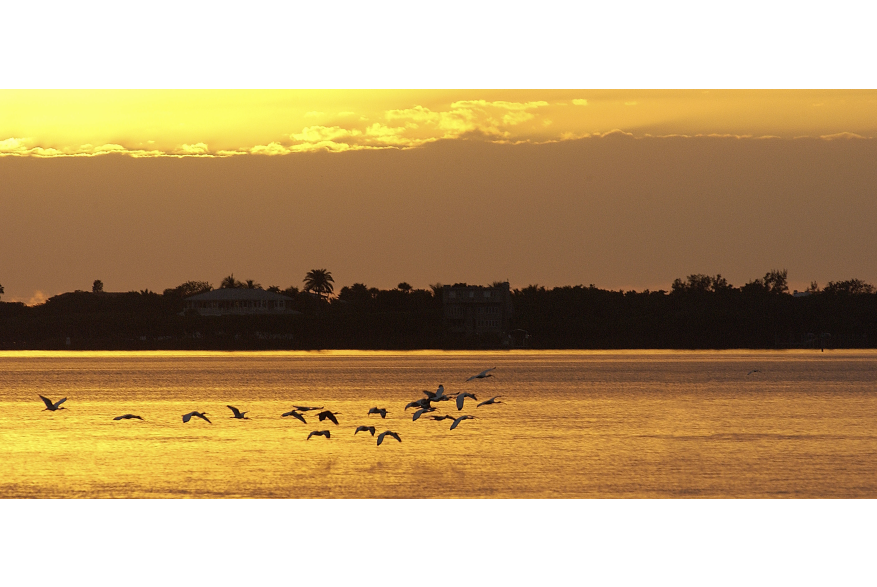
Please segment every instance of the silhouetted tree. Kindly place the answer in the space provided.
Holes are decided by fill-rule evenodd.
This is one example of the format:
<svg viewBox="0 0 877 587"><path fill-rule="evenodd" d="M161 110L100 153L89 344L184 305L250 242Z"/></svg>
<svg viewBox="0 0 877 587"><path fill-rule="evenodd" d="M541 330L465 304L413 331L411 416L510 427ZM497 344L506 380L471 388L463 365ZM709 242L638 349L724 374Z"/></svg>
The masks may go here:
<svg viewBox="0 0 877 587"><path fill-rule="evenodd" d="M208 292L213 290L213 286L209 283L205 281L188 281L174 288L164 289L163 295L168 296L175 295L183 298L202 293Z"/></svg>
<svg viewBox="0 0 877 587"><path fill-rule="evenodd" d="M272 292L275 293L281 293L279 286L273 285L272 285L268 287L266 291Z"/></svg>
<svg viewBox="0 0 877 587"><path fill-rule="evenodd" d="M244 287L244 284L234 278L233 274L231 274L223 279L219 287L225 289L232 288L240 288Z"/></svg>
<svg viewBox="0 0 877 587"><path fill-rule="evenodd" d="M874 286L859 279L851 279L842 281L832 281L827 284L823 291L830 294L845 294L850 295L871 294L875 292Z"/></svg>
<svg viewBox="0 0 877 587"><path fill-rule="evenodd" d="M261 284L257 283L253 280L246 280L245 284L245 288L250 289L261 289Z"/></svg>
<svg viewBox="0 0 877 587"><path fill-rule="evenodd" d="M0 295L4 294L5 292L2 285L0 285Z"/></svg>
<svg viewBox="0 0 877 587"><path fill-rule="evenodd" d="M412 289L412 286L406 282L402 282L397 285L397 289L405 293L409 293Z"/></svg>
<svg viewBox="0 0 877 587"><path fill-rule="evenodd" d="M334 280L330 272L325 269L313 269L307 273L303 281L305 285L305 290L316 294L322 299L324 295L327 297L332 294L334 290L333 286Z"/></svg>
<svg viewBox="0 0 877 587"><path fill-rule="evenodd" d="M770 293L777 294L788 292L787 279L787 269L779 270L774 269L765 274L763 281L764 285Z"/></svg>
<svg viewBox="0 0 877 587"><path fill-rule="evenodd" d="M93 283L92 292L95 293L102 293L104 285L102 281L100 280L95 280Z"/></svg>

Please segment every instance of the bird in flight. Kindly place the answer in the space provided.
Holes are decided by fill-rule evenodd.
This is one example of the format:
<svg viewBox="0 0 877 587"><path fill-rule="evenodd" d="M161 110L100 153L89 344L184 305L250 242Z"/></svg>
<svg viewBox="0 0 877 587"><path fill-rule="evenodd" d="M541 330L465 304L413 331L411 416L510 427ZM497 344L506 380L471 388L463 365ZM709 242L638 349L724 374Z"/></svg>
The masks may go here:
<svg viewBox="0 0 877 587"><path fill-rule="evenodd" d="M361 431L365 432L369 432L373 437L375 433L375 427L373 426L368 426L362 425L357 427L354 434L356 435L357 433Z"/></svg>
<svg viewBox="0 0 877 587"><path fill-rule="evenodd" d="M450 430L454 430L463 420L471 419L475 419L475 417L470 415L464 415L455 419L453 423L451 424L450 429Z"/></svg>
<svg viewBox="0 0 877 587"><path fill-rule="evenodd" d="M502 402L495 399L502 396L495 396L491 398L476 405L476 407L479 407L483 405L501 404Z"/></svg>
<svg viewBox="0 0 877 587"><path fill-rule="evenodd" d="M478 402L476 395L466 392L464 392L457 395L456 400L456 404L458 411L463 409L464 402L465 398L468 397Z"/></svg>
<svg viewBox="0 0 877 587"><path fill-rule="evenodd" d="M454 420L456 418L454 416L450 415L444 415L440 416L429 416L434 420L439 421L443 420L448 419Z"/></svg>
<svg viewBox="0 0 877 587"><path fill-rule="evenodd" d="M751 374L760 372L760 370L758 369L753 369L747 373L747 375L751 375Z"/></svg>
<svg viewBox="0 0 877 587"><path fill-rule="evenodd" d="M469 377L466 382L470 381L474 379L482 379L493 376L490 372L491 371L496 369L496 367L487 369L476 375Z"/></svg>
<svg viewBox="0 0 877 587"><path fill-rule="evenodd" d="M53 403L50 399L44 396L38 394L41 399L45 403L46 407L43 411L56 411L60 409L66 409L65 407L58 407L68 399L64 398L58 401Z"/></svg>
<svg viewBox="0 0 877 587"><path fill-rule="evenodd" d="M417 400L408 403L405 407L406 412L408 408L427 408L431 407L431 402L432 400L428 398L423 399Z"/></svg>
<svg viewBox="0 0 877 587"><path fill-rule="evenodd" d="M137 415L129 414L124 414L126 415L121 415L113 418L114 422L115 421L126 419L138 419L143 420L143 418Z"/></svg>
<svg viewBox="0 0 877 587"><path fill-rule="evenodd" d="M431 412L436 410L436 408L429 407L427 408L422 408L418 410L413 414L412 421L415 421L419 419L421 415L425 414L423 413Z"/></svg>
<svg viewBox="0 0 877 587"><path fill-rule="evenodd" d="M307 424L307 423L302 414L298 413L296 410L292 410L281 415L283 417L292 416L299 420L300 421L305 424Z"/></svg>
<svg viewBox="0 0 877 587"><path fill-rule="evenodd" d="M233 406L229 405L226 406L233 411L233 418L238 419L250 419L245 416L245 414L249 412L241 412L240 410Z"/></svg>
<svg viewBox="0 0 877 587"><path fill-rule="evenodd" d="M182 422L187 423L194 416L202 419L212 424L208 418L206 417L206 413L202 413L197 411L193 411L182 416Z"/></svg>
<svg viewBox="0 0 877 587"><path fill-rule="evenodd" d="M323 436L328 439L330 439L331 434L329 430L324 430L322 431L312 431L308 436L306 440L308 440L313 436Z"/></svg>
<svg viewBox="0 0 877 587"><path fill-rule="evenodd" d="M383 408L374 407L370 409L369 410L367 415L375 414L379 414L380 415L382 419L386 417L387 409Z"/></svg>
<svg viewBox="0 0 877 587"><path fill-rule="evenodd" d="M450 399L450 397L444 394L444 388L442 384L440 384L436 392L431 392L427 390L422 390L427 396L429 401L437 402L440 401L446 401Z"/></svg>
<svg viewBox="0 0 877 587"><path fill-rule="evenodd" d="M326 410L318 414L319 421L323 421L326 419L328 419L337 425L338 423L337 418L336 420L335 415L339 415L341 413L336 413Z"/></svg>
<svg viewBox="0 0 877 587"><path fill-rule="evenodd" d="M322 407L317 407L297 406L293 406L295 409L301 412L305 412L313 410L320 410L324 408Z"/></svg>
<svg viewBox="0 0 877 587"><path fill-rule="evenodd" d="M379 447L387 435L388 435L400 442L402 441L398 433L388 430L378 435L377 444Z"/></svg>

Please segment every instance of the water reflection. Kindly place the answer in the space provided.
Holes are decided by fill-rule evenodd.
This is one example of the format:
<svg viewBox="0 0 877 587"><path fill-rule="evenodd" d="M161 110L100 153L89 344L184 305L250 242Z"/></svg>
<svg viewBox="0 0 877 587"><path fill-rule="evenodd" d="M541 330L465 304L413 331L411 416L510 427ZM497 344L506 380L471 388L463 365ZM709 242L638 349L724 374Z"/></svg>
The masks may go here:
<svg viewBox="0 0 877 587"><path fill-rule="evenodd" d="M564 497L873 497L877 483L874 472L877 353L871 352L529 352L115 353L0 353L0 438L6 467L0 485L3 497L343 497L347 498L486 497L535 498ZM414 421L404 406L442 384L448 394L470 392L482 399L501 397L494 406L468 400L460 411L454 401L433 403L435 410ZM302 412L307 423L283 415L299 407L318 407L334 413L339 423L319 422L316 411ZM47 411L37 395L68 400L58 412ZM182 414L205 411L213 424L195 418L183 424ZM452 420L429 417L476 415L450 430ZM376 438L387 429L399 433L401 442L387 437L379 447ZM358 426L376 426L376 435L354 433ZM495 365L490 378L466 380ZM313 431L327 429L332 438L307 437ZM378 406L387 408L386 419L368 411ZM248 419L236 419L228 404L246 413ZM143 419L113 420L129 412Z"/></svg>

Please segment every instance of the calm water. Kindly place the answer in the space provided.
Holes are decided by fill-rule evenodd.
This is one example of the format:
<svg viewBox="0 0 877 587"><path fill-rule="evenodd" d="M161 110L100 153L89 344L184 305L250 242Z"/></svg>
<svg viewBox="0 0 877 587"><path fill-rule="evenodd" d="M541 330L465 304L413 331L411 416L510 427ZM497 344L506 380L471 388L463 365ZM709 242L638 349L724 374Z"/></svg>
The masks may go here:
<svg viewBox="0 0 877 587"><path fill-rule="evenodd" d="M877 485L877 352L475 352L79 353L0 353L0 451L3 461L0 497L413 498L782 497L876 497ZM404 405L443 383L447 393L470 390L482 401L498 394L504 403L476 408L469 400L461 413L452 402L442 403L435 414L476 415L450 432L450 421L413 420ZM306 414L308 425L280 415L295 404L321 406L339 413L337 426ZM399 432L402 443L388 438L380 447L370 435L352 432L361 423ZM37 394L68 400L59 412L46 412ZM206 411L213 424L195 419L184 425L180 415L194 410ZM464 383L465 378L496 365L495 377ZM227 403L248 411L249 420L233 420ZM365 415L373 405L389 409L386 419ZM331 429L332 439L306 438L311 430ZM146 420L112 421L114 415L137 413Z"/></svg>

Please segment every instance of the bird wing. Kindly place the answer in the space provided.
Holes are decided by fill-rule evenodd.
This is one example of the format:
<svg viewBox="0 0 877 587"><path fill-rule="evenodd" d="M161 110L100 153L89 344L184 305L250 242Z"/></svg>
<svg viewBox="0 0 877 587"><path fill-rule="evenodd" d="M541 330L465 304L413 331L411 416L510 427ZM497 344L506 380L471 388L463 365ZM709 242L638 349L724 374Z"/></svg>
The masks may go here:
<svg viewBox="0 0 877 587"><path fill-rule="evenodd" d="M118 416L113 418L114 421L117 420L125 419L128 416Z"/></svg>
<svg viewBox="0 0 877 587"><path fill-rule="evenodd" d="M453 423L451 424L450 429L451 430L455 429L457 426L465 417L461 417L456 419L455 419Z"/></svg>
<svg viewBox="0 0 877 587"><path fill-rule="evenodd" d="M309 440L313 435L318 434L314 431L312 431L308 436L306 440Z"/></svg>
<svg viewBox="0 0 877 587"><path fill-rule="evenodd" d="M65 397L54 404L54 406L56 409L63 403L67 401L67 398Z"/></svg>
<svg viewBox="0 0 877 587"><path fill-rule="evenodd" d="M356 429L354 434L356 435L359 431L368 431L368 427L364 426L358 426Z"/></svg>
<svg viewBox="0 0 877 587"><path fill-rule="evenodd" d="M199 414L195 414L195 415L212 424L212 423L205 415Z"/></svg>
<svg viewBox="0 0 877 587"><path fill-rule="evenodd" d="M435 398L436 394L433 392L427 390L423 390L423 393L426 394L429 399L431 399Z"/></svg>
<svg viewBox="0 0 877 587"><path fill-rule="evenodd" d="M390 435L398 441L401 442L401 439L398 433L392 432L390 432Z"/></svg>
<svg viewBox="0 0 877 587"><path fill-rule="evenodd" d="M457 411L462 410L463 406L466 395L465 393L457 396L456 401L456 405L458 409L459 410Z"/></svg>
<svg viewBox="0 0 877 587"><path fill-rule="evenodd" d="M189 422L193 414L194 413L189 413L182 416L182 421L185 423Z"/></svg>
<svg viewBox="0 0 877 587"><path fill-rule="evenodd" d="M237 418L241 417L242 414L241 413L238 409L233 406L229 405L226 406L233 411L235 417Z"/></svg>
<svg viewBox="0 0 877 587"><path fill-rule="evenodd" d="M330 439L331 435L330 431L329 430L325 430L321 433L328 439Z"/></svg>
<svg viewBox="0 0 877 587"><path fill-rule="evenodd" d="M387 432L383 432L378 435L377 444L379 447L383 441L385 436L386 436Z"/></svg>
<svg viewBox="0 0 877 587"><path fill-rule="evenodd" d="M54 408L54 403L48 398L44 396L38 394L42 401L44 402L48 409L50 409Z"/></svg>

